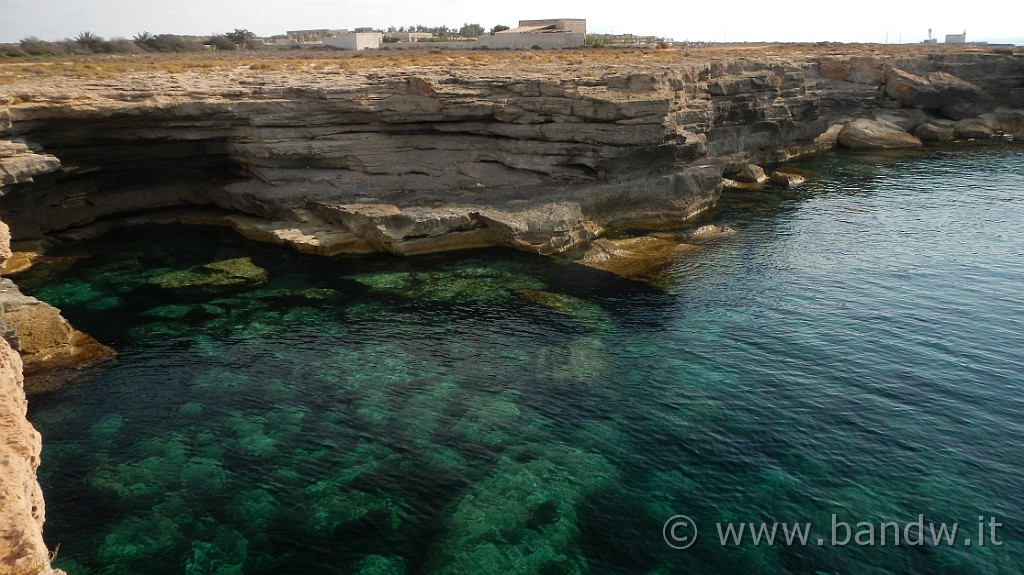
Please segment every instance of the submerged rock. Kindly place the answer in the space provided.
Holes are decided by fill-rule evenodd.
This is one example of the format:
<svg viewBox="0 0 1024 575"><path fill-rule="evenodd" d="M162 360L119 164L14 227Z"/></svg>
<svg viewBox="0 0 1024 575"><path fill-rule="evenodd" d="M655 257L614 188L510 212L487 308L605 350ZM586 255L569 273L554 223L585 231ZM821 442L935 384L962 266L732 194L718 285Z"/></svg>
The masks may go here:
<svg viewBox="0 0 1024 575"><path fill-rule="evenodd" d="M396 556L369 555L359 560L355 565L355 575L404 575L408 573L404 557Z"/></svg>
<svg viewBox="0 0 1024 575"><path fill-rule="evenodd" d="M602 456L562 445L511 449L498 459L494 473L472 485L457 501L441 542L435 546L431 562L437 575L472 573L480 575L518 573L584 573L586 566L578 549L579 509L584 501L616 481L619 471Z"/></svg>
<svg viewBox="0 0 1024 575"><path fill-rule="evenodd" d="M719 226L712 224L707 224L696 229L685 237L687 242L697 244L702 243L722 237L731 235L735 233L734 229L728 226Z"/></svg>
<svg viewBox="0 0 1024 575"><path fill-rule="evenodd" d="M166 273L153 278L150 283L164 289L205 288L225 287L260 284L266 282L269 276L266 270L255 265L248 256L215 262L183 270Z"/></svg>
<svg viewBox="0 0 1024 575"><path fill-rule="evenodd" d="M632 238L614 239L602 238L593 242L578 262L589 267L609 272L626 277L642 277L649 276L668 267L677 255L690 252L695 248L671 239L653 236L642 236Z"/></svg>

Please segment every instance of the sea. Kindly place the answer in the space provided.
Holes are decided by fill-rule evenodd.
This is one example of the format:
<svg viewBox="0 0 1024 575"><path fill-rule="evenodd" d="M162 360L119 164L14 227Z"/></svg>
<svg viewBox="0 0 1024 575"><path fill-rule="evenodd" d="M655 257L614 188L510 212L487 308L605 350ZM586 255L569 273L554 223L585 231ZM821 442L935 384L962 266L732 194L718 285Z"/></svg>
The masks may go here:
<svg viewBox="0 0 1024 575"><path fill-rule="evenodd" d="M559 259L499 249L413 257L304 255L206 228L146 228L56 249L47 261L14 278L24 291L59 307L73 324L118 351L113 360L31 386L29 417L45 440L39 477L47 500L45 538L67 574L198 575L349 573L354 574L1024 574L1024 146L1006 143L879 153L840 153L790 165L809 179L803 187L725 194L718 207L678 231L710 223L735 229L644 280L624 278Z"/></svg>

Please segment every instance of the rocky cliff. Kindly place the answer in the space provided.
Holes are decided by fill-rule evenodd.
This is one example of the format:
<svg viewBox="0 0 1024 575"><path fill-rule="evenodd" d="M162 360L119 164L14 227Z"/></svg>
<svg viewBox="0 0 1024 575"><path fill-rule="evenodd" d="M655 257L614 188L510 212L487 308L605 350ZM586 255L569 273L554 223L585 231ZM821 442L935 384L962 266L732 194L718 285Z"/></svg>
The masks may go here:
<svg viewBox="0 0 1024 575"><path fill-rule="evenodd" d="M222 210L222 222L254 237L321 253L385 251L403 254L497 245L543 253L570 251L615 228L678 223L712 206L719 194L721 178L748 162L777 162L828 149L842 141L861 146L852 132L839 139L844 124L859 119L883 122L903 132L908 142L920 143L912 132L932 120L951 124L950 139L976 128L989 133L1019 129L1019 120L994 111L1024 107L1024 57L1005 51L952 51L935 49L935 53L858 55L840 53L698 59L678 54L635 55L630 63L566 67L552 64L516 69L389 68L354 72L329 68L265 72L242 66L219 73L129 74L109 79L52 78L0 86L0 120L14 160L50 172L28 183L4 174L8 190L0 205L17 241L82 226L116 215L170 207L203 206Z"/></svg>
<svg viewBox="0 0 1024 575"><path fill-rule="evenodd" d="M615 229L674 226L715 205L725 177L767 179L752 163L772 164L842 145L850 147L918 146L925 142L1024 134L1024 56L1004 48L826 48L694 53L667 50L610 57L607 52L565 53L549 63L503 66L504 54L493 54L471 69L447 65L443 54L422 66L365 63L360 70L327 61L272 72L245 65L171 73L128 71L111 76L38 72L0 85L0 208L16 242L36 244L58 233L69 239L124 224L169 221L231 226L246 236L320 254L384 252L408 254L499 245L545 254L579 251L599 239L589 259L607 259L630 249L599 238ZM0 567L46 554L37 532L43 511L31 470L38 464L38 439L25 421L18 358L0 341L0 421L10 454L2 457L4 525ZM65 351L83 348L70 327L48 315ZM7 336L29 358L23 338L40 324L37 317ZM6 282L9 305L40 310ZM800 180L780 173L774 181L789 186Z"/></svg>

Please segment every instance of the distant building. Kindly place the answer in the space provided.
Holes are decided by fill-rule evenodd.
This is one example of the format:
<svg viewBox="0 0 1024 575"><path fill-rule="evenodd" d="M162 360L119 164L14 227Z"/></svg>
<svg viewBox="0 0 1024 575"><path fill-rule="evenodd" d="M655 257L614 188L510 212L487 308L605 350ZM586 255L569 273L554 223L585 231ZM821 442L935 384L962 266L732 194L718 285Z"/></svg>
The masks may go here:
<svg viewBox="0 0 1024 575"><path fill-rule="evenodd" d="M518 27L490 34L486 34L478 38L479 47L517 49L541 48L546 49L557 49L581 47L585 45L586 27L586 19L546 19L544 20L520 20Z"/></svg>
<svg viewBox="0 0 1024 575"><path fill-rule="evenodd" d="M945 36L945 44L966 44L966 29L960 34L949 34Z"/></svg>

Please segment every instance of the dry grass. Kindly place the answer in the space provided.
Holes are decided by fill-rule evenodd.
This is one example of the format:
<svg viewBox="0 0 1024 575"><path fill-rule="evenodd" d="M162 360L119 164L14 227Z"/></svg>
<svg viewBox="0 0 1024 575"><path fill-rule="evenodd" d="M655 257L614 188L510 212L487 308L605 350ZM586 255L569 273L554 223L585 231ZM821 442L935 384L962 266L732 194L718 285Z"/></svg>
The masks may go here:
<svg viewBox="0 0 1024 575"><path fill-rule="evenodd" d="M490 68L545 68L552 67L575 68L642 65L667 65L734 58L793 57L859 55L911 55L973 51L1007 51L1007 48L939 45L919 45L838 44L821 43L817 44L744 44L693 48L663 49L611 48L552 51L527 50L521 51L491 50L469 51L437 50L342 52L309 51L259 52L250 51L173 54L149 54L17 57L0 59L0 84L51 77L66 77L88 79L112 78L132 74L162 73L181 74L186 73L213 74L242 69L259 72L345 72L362 73L417 68L459 69L480 70Z"/></svg>

